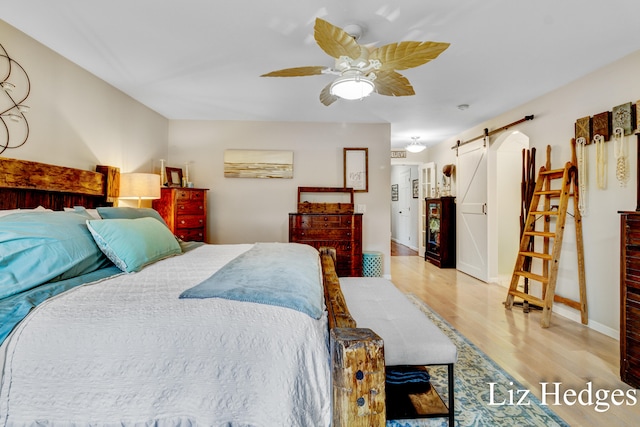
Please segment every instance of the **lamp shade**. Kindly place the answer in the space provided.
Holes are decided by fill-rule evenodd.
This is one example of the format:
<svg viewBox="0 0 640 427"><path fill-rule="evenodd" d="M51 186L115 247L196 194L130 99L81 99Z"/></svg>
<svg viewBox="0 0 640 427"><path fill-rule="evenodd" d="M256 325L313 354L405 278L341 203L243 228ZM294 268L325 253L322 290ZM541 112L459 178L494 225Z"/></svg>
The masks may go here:
<svg viewBox="0 0 640 427"><path fill-rule="evenodd" d="M145 173L123 173L120 177L120 188L119 199L138 199L138 206L140 206L142 200L157 199L161 197L160 186L160 175Z"/></svg>

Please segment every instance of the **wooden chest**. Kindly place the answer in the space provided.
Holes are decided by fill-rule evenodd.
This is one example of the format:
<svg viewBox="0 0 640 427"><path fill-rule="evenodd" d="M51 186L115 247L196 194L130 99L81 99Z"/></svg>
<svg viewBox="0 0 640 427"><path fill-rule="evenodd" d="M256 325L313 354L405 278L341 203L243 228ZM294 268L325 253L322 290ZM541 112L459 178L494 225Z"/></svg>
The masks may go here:
<svg viewBox="0 0 640 427"><path fill-rule="evenodd" d="M620 294L621 301L620 310L620 373L622 381L636 388L640 388L640 212L621 212L621 261L620 272L621 276L620 283L621 287Z"/></svg>
<svg viewBox="0 0 640 427"><path fill-rule="evenodd" d="M337 256L336 269L339 277L362 276L362 214L358 213L289 213L289 241L308 244L318 249L323 246L336 248Z"/></svg>
<svg viewBox="0 0 640 427"><path fill-rule="evenodd" d="M161 199L153 200L152 207L157 210L167 223L173 234L185 241L205 241L206 237L207 210L206 197L207 189L191 188L161 188Z"/></svg>

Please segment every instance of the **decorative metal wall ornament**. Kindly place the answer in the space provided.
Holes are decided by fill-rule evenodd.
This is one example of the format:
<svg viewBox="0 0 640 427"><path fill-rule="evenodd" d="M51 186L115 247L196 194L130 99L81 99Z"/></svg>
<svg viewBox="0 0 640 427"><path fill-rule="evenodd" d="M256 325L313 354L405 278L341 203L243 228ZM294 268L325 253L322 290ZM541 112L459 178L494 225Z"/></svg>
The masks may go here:
<svg viewBox="0 0 640 427"><path fill-rule="evenodd" d="M30 80L25 70L20 64L10 57L4 48L0 43L0 75L2 79L0 83L0 121L3 126L0 126L0 134L4 132L4 139L0 136L0 154L9 149L15 149L25 144L29 135L29 126L25 114L30 108L23 103L30 94Z"/></svg>

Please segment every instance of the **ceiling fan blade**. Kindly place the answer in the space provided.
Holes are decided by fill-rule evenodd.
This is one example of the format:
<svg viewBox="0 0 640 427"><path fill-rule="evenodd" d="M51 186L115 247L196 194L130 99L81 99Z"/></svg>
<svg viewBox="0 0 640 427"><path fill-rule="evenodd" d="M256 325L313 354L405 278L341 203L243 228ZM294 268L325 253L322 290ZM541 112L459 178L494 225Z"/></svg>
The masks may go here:
<svg viewBox="0 0 640 427"><path fill-rule="evenodd" d="M304 76L319 75L324 73L322 72L329 68L325 66L306 66L304 67L300 67L284 69L274 71L261 75L261 77L295 77Z"/></svg>
<svg viewBox="0 0 640 427"><path fill-rule="evenodd" d="M338 99L338 97L332 94L331 94L330 90L331 86L332 83L327 84L322 90L320 94L320 100L325 106L329 106L330 105Z"/></svg>
<svg viewBox="0 0 640 427"><path fill-rule="evenodd" d="M378 71L376 74L376 78L374 82L376 92L381 95L392 96L408 96L415 95L414 89L406 77L394 71Z"/></svg>
<svg viewBox="0 0 640 427"><path fill-rule="evenodd" d="M352 59L358 59L362 52L362 47L357 43L353 37L340 28L333 25L319 18L316 18L314 29L314 36L317 43L325 53L335 58L342 56L347 56Z"/></svg>
<svg viewBox="0 0 640 427"><path fill-rule="evenodd" d="M382 46L374 50L370 55L370 59L377 59L382 63L381 70L402 70L419 66L424 64L436 58L445 50L449 47L450 43L434 42L425 42L406 41L395 43Z"/></svg>

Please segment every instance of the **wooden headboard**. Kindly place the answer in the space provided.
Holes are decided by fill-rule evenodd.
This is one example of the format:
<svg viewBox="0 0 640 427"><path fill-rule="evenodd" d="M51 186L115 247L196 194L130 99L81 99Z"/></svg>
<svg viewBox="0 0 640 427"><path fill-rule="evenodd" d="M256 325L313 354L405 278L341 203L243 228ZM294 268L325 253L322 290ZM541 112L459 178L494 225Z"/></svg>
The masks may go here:
<svg viewBox="0 0 640 427"><path fill-rule="evenodd" d="M55 210L61 210L66 207L81 206L89 208L112 205L119 193L119 168L107 166L97 166L95 172L35 162L5 158L0 157L0 209L33 208L40 206Z"/></svg>

